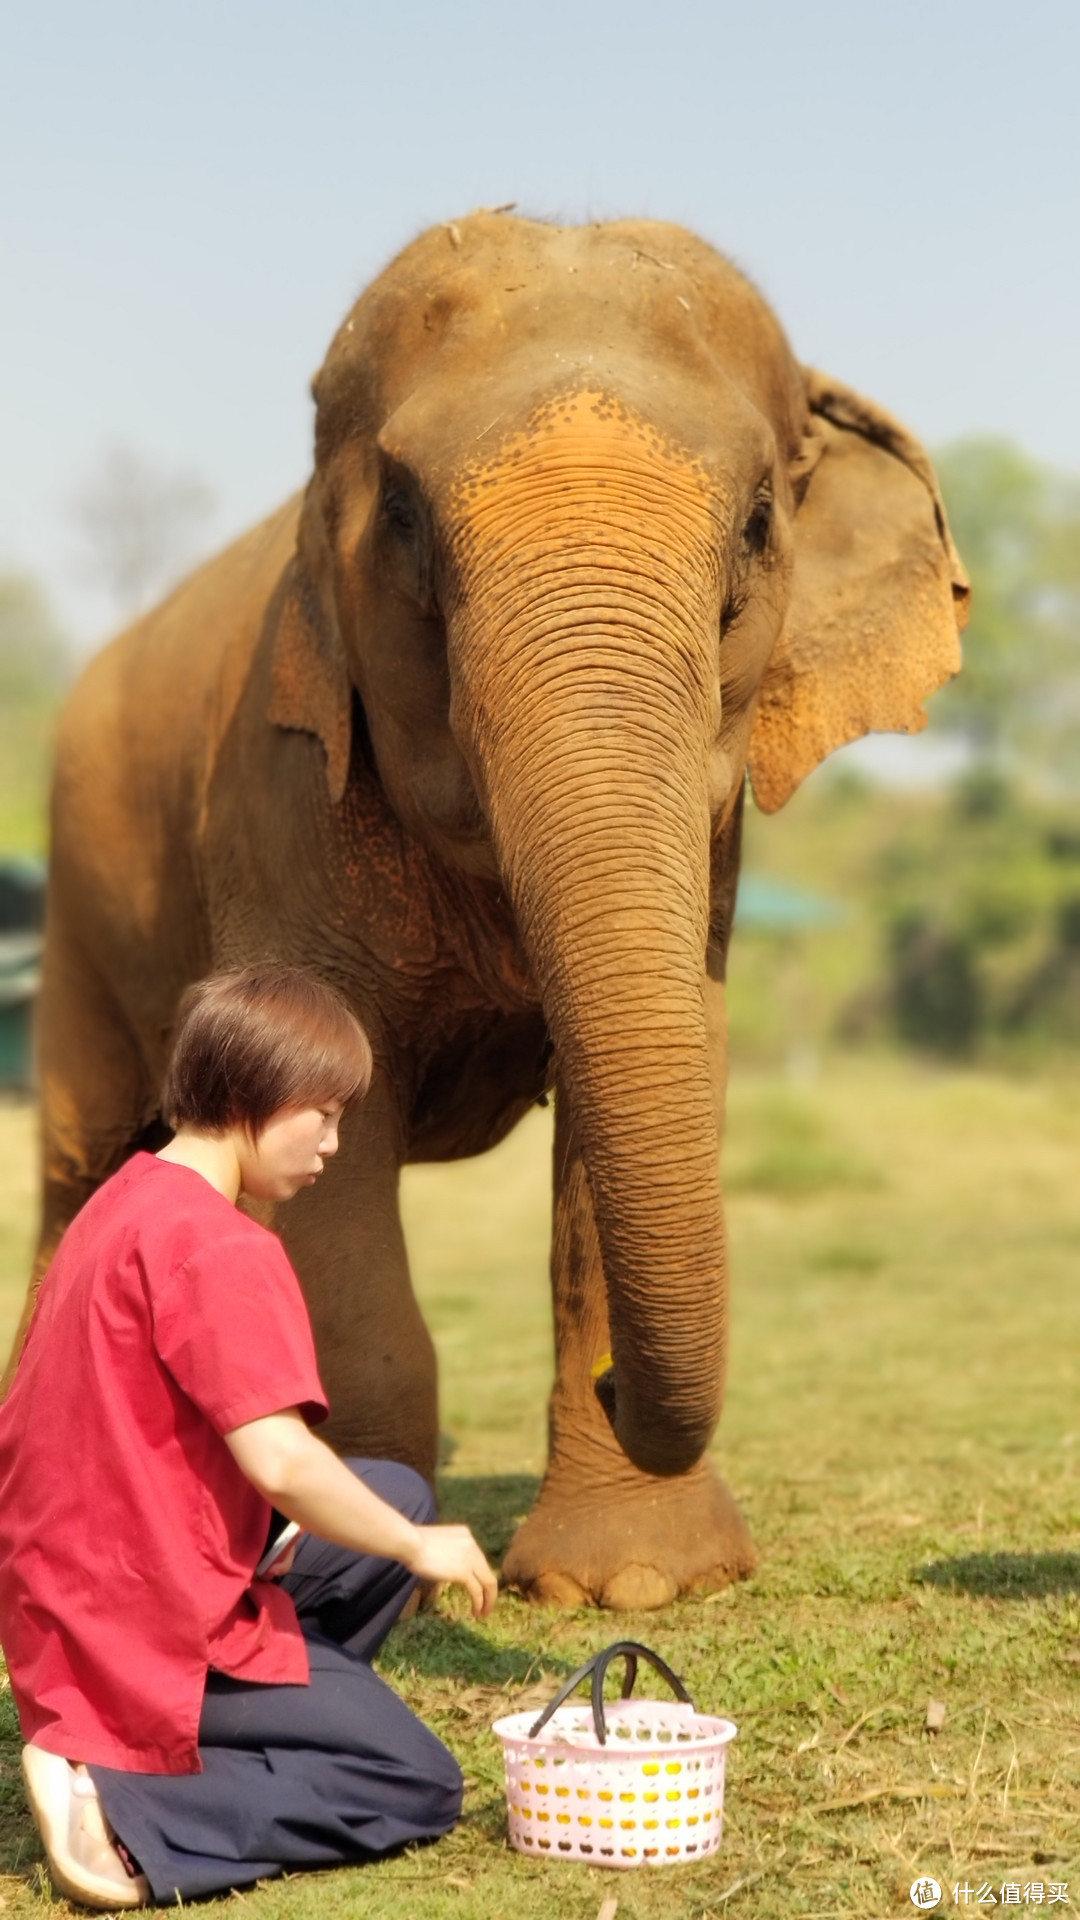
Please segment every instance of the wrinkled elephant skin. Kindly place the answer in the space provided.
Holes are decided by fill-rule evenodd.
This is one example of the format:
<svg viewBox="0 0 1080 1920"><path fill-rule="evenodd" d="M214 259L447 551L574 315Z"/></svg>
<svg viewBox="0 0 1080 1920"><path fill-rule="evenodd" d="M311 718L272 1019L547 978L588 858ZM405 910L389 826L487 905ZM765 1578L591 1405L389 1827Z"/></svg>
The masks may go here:
<svg viewBox="0 0 1080 1920"><path fill-rule="evenodd" d="M434 1354L411 1289L396 1197L401 1164L483 1152L558 1080L553 1259L557 1354L549 1467L538 1504L511 1546L505 1576L540 1599L644 1607L748 1572L753 1550L738 1508L704 1457L720 1411L726 1357L727 1269L717 1151L726 1063L723 985L747 770L759 805L772 811L829 750L871 729L921 727L924 697L955 671L967 592L926 455L896 421L846 388L798 366L772 313L734 268L686 231L640 222L565 229L482 213L417 239L355 304L316 379L316 468L305 494L212 563L92 662L65 712L57 756L53 857L40 1029L45 1150L42 1264L77 1205L138 1143L158 1137L158 1091L179 993L211 968L273 958L314 967L343 990L373 1035L377 1078L318 1191L301 1195L277 1222L308 1294L339 1447L434 1467L437 1426Z"/></svg>

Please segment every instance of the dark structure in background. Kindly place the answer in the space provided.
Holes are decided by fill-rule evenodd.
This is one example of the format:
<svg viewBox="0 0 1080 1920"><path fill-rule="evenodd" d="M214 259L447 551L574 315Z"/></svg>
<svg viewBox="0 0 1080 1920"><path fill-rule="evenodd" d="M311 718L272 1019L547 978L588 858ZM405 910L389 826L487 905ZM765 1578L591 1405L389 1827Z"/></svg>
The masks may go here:
<svg viewBox="0 0 1080 1920"><path fill-rule="evenodd" d="M0 859L0 1090L30 1091L33 1084L33 1057L32 1034L33 1007L39 985L44 920L46 875L44 865L27 857L11 856Z"/></svg>

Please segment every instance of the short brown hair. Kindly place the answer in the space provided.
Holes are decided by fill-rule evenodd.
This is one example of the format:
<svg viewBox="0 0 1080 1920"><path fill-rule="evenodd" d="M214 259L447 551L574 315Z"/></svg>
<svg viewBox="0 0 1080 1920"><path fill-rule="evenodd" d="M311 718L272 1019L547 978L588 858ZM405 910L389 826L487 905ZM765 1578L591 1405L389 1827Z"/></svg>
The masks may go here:
<svg viewBox="0 0 1080 1920"><path fill-rule="evenodd" d="M185 1125L220 1135L239 1125L255 1137L279 1110L340 1100L345 1106L366 1094L372 1074L372 1051L365 1030L336 991L301 969L267 965L220 973L189 987L180 1004L179 1025L163 1092L164 1117L175 1129Z"/></svg>

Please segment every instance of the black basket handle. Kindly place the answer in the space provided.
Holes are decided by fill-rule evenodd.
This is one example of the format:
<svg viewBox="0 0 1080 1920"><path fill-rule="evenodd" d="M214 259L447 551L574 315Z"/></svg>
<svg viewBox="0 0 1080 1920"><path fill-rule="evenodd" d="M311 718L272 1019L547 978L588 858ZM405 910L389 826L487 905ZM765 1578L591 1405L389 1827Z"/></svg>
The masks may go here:
<svg viewBox="0 0 1080 1920"><path fill-rule="evenodd" d="M630 1641L617 1641L596 1654L569 1677L529 1730L528 1738L536 1738L546 1723L582 1682L591 1675L591 1701L595 1731L600 1745L606 1745L606 1725L604 1711L603 1689L608 1667L614 1659L621 1657L625 1663L623 1697L631 1696L636 1680L639 1659L645 1659L669 1685L678 1700L693 1707L693 1702L684 1684L660 1656L642 1644Z"/></svg>

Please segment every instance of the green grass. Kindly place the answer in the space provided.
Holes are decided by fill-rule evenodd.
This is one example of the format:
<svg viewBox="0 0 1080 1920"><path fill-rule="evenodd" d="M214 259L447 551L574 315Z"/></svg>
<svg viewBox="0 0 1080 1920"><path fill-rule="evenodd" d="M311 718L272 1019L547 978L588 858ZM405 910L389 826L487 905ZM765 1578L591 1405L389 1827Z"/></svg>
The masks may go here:
<svg viewBox="0 0 1080 1920"><path fill-rule="evenodd" d="M1080 1081L932 1073L884 1059L832 1062L808 1084L739 1071L733 1078L726 1163L734 1281L731 1383L717 1457L748 1511L762 1558L755 1579L720 1596L687 1599L653 1615L551 1614L506 1597L483 1629L452 1599L393 1634L381 1667L459 1754L469 1781L464 1822L444 1844L373 1868L275 1883L244 1894L253 1916L593 1920L612 1898L620 1920L885 1916L915 1912L907 1892L917 1872L954 1884L1069 1882L1071 1909L1080 1897ZM701 1706L735 1719L722 1852L698 1866L627 1875L521 1859L506 1850L499 1757L487 1727L499 1711L539 1698L592 1651L625 1632L656 1646L686 1678ZM545 1281L550 1116L536 1112L494 1156L459 1167L409 1170L404 1203L419 1288L440 1348L449 1463L441 1484L445 1512L468 1519L493 1555L501 1553L541 1471L551 1347ZM0 1895L13 1915L41 1911L40 1853L17 1784L18 1735L6 1695L0 1698ZM1 1108L0 1311L9 1325L29 1231L30 1111ZM928 1700L945 1703L943 1730L923 1731Z"/></svg>

